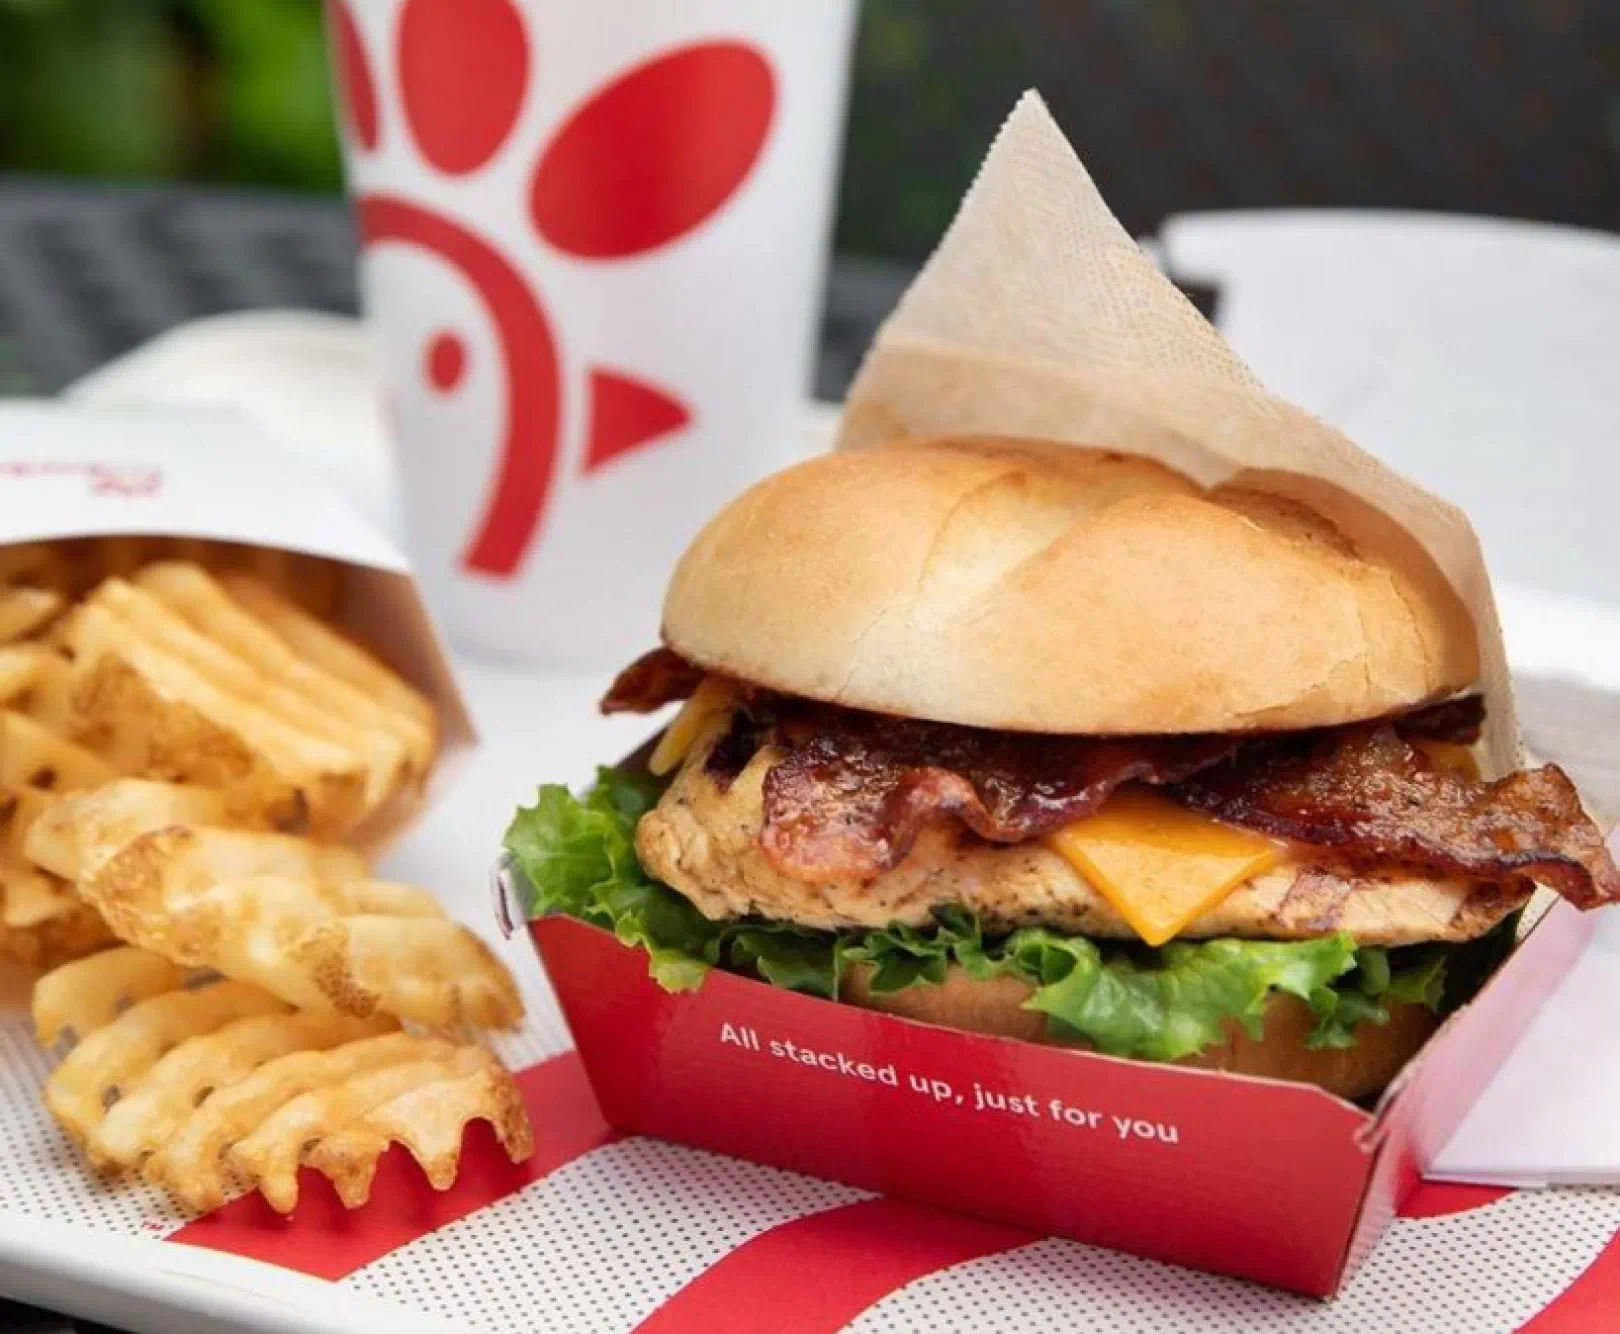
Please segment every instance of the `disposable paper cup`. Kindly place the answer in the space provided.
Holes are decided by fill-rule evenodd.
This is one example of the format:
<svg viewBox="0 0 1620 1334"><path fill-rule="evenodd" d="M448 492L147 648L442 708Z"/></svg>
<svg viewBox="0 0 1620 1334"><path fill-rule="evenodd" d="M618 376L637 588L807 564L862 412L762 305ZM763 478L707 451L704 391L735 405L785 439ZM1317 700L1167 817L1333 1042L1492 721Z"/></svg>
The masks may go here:
<svg viewBox="0 0 1620 1334"><path fill-rule="evenodd" d="M607 666L647 646L656 634L658 601L675 557L705 519L746 484L788 460L810 377L855 0L763 4L742 0L337 0L329 6L351 191L363 244L361 290L376 333L414 555L431 598L460 645L533 660Z"/></svg>

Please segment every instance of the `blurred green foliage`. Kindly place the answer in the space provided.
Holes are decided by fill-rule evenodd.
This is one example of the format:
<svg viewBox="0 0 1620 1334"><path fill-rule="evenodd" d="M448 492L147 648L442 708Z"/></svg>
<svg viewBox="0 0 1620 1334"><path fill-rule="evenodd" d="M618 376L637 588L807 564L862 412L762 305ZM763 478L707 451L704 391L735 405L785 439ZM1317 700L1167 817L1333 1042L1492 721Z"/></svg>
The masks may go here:
<svg viewBox="0 0 1620 1334"><path fill-rule="evenodd" d="M341 183L320 0L0 0L0 169L55 174L210 181L315 191L337 190ZM1027 79L1012 16L984 0L863 0L838 235L840 249L920 258L940 232L1001 116ZM812 0L761 0L766 3L816 3Z"/></svg>
<svg viewBox="0 0 1620 1334"><path fill-rule="evenodd" d="M850 102L836 240L839 251L922 260L938 240L1009 107L1032 80L1018 6L974 0L863 0Z"/></svg>
<svg viewBox="0 0 1620 1334"><path fill-rule="evenodd" d="M1000 121L1023 87L1040 86L1128 227L1142 231L1181 209L1321 205L1476 211L1612 227L1620 194L1620 0L1368 0L1350 6L1260 0L862 0L836 237L838 250L919 261L940 235ZM321 0L0 0L0 170L217 181L320 191L340 188ZM816 4L820 0L754 0L761 4Z"/></svg>
<svg viewBox="0 0 1620 1334"><path fill-rule="evenodd" d="M320 0L0 0L0 164L8 169L121 177L190 178L322 190L336 189L341 178L333 127Z"/></svg>
<svg viewBox="0 0 1620 1334"><path fill-rule="evenodd" d="M320 191L340 188L340 164L333 125L320 0L0 0L0 169L130 178L193 179ZM838 245L859 252L919 257L940 233L998 121L1028 78L1011 15L983 0L863 0ZM768 3L812 3L816 0L762 0ZM918 144L927 146L920 170Z"/></svg>

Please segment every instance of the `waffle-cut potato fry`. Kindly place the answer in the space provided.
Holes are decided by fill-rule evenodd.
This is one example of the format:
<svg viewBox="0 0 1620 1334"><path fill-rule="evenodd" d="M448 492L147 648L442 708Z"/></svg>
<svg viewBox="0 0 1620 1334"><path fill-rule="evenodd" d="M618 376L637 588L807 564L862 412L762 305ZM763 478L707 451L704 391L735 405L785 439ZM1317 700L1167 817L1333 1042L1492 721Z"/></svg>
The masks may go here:
<svg viewBox="0 0 1620 1334"><path fill-rule="evenodd" d="M103 603L94 600L80 605L67 619L66 641L75 656L79 684L75 705L88 724L119 738L124 768L148 776L193 781L222 790L234 815L282 828L336 836L354 827L366 815L367 771L364 755L286 722L253 698L221 686L180 655L146 638Z"/></svg>
<svg viewBox="0 0 1620 1334"><path fill-rule="evenodd" d="M59 614L65 606L65 599L54 589L28 586L0 586L0 644L8 644L34 634Z"/></svg>
<svg viewBox="0 0 1620 1334"><path fill-rule="evenodd" d="M21 851L34 864L69 881L93 875L106 860L142 834L174 825L221 823L225 817L225 803L219 793L198 786L126 778L114 780L90 791L63 798L34 813L21 839Z"/></svg>
<svg viewBox="0 0 1620 1334"><path fill-rule="evenodd" d="M39 679L43 661L51 656L50 649L36 643L13 644L0 645L0 703L10 704L33 688Z"/></svg>
<svg viewBox="0 0 1620 1334"><path fill-rule="evenodd" d="M0 710L0 789L10 790L25 785L48 789L80 790L97 786L113 779L118 774L104 759L82 747L55 735L40 724L20 713Z"/></svg>
<svg viewBox="0 0 1620 1334"><path fill-rule="evenodd" d="M112 1105L86 1142L87 1157L98 1170L114 1166L132 1169L169 1140L214 1090L234 1084L267 1061L298 1051L320 1050L396 1030L398 1023L383 1019L364 1020L342 1015L304 1013L262 1015L236 1020L206 1034L188 1039L162 1056L133 1088Z"/></svg>
<svg viewBox="0 0 1620 1334"><path fill-rule="evenodd" d="M238 603L202 568L181 562L166 562L147 566L137 577L137 585L184 618L193 628L328 713L386 733L405 754L412 778L420 778L431 764L436 746L432 727L413 712L392 709L356 685L299 655L287 642Z"/></svg>
<svg viewBox="0 0 1620 1334"><path fill-rule="evenodd" d="M15 788L0 801L9 801L10 815L4 824L4 852L24 862L28 861L24 849L28 832L41 816L65 799L63 793L27 784Z"/></svg>
<svg viewBox="0 0 1620 1334"><path fill-rule="evenodd" d="M291 1003L322 1005L319 989L289 982L288 951L306 922L341 913L349 904L337 885L365 876L364 859L350 849L311 843L291 836L199 826L171 825L136 836L108 858L84 853L97 869L78 878L79 893L102 913L119 937L189 965L210 967L243 980L279 979L279 990Z"/></svg>
<svg viewBox="0 0 1620 1334"><path fill-rule="evenodd" d="M68 884L26 863L9 849L0 850L0 905L0 924L12 929L23 930L64 915L80 903Z"/></svg>
<svg viewBox="0 0 1620 1334"><path fill-rule="evenodd" d="M75 687L72 662L57 649L38 641L0 646L0 702L59 736L82 741L78 736L78 723L73 704Z"/></svg>
<svg viewBox="0 0 1620 1334"><path fill-rule="evenodd" d="M509 973L477 935L441 915L424 913L422 899L368 879L354 854L279 835L173 825L141 835L79 882L79 890L121 938L179 961L257 984L295 1005L365 1016L378 1011L433 1027L511 1025L522 1016L522 1000ZM354 911L360 905L410 908L411 916Z"/></svg>
<svg viewBox="0 0 1620 1334"><path fill-rule="evenodd" d="M441 918L445 916L443 907L431 893L416 886L381 880L363 880L345 884L343 888L351 913L376 914L398 917L420 917Z"/></svg>
<svg viewBox="0 0 1620 1334"><path fill-rule="evenodd" d="M358 1208L368 1202L380 1157L393 1142L405 1145L435 1190L449 1189L457 1173L465 1127L473 1120L488 1120L512 1162L521 1162L533 1153L532 1129L522 1099L510 1073L492 1059L481 1068L464 1075L416 1086L363 1114L356 1122L321 1138L306 1155L307 1164L328 1177L346 1208Z"/></svg>
<svg viewBox="0 0 1620 1334"><path fill-rule="evenodd" d="M65 1036L71 1036L75 1041L112 1022L128 1006L180 988L186 977L186 970L154 953L125 945L67 963L40 977L33 986L32 1015L37 1040L48 1049Z"/></svg>
<svg viewBox="0 0 1620 1334"><path fill-rule="evenodd" d="M379 1009L433 1027L486 1028L511 1026L522 1017L522 1001L511 975L480 937L460 925L440 917L404 917L353 913L311 925L289 949L290 958L314 981L329 1003L348 1013L367 1014Z"/></svg>
<svg viewBox="0 0 1620 1334"><path fill-rule="evenodd" d="M237 1141L227 1153L228 1163L240 1177L253 1183L277 1212L287 1213L297 1206L298 1194L297 1173L310 1146L330 1134L338 1132L371 1110L415 1088L463 1076L485 1068L495 1058L478 1046L458 1047L449 1056L400 1064L365 1072L337 1084L311 1090L278 1108L248 1135Z"/></svg>
<svg viewBox="0 0 1620 1334"><path fill-rule="evenodd" d="M323 742L363 764L367 782L364 815L379 807L409 777L407 747L375 705L348 686L342 699L323 697L316 688L324 679L236 606L199 569L194 573L217 593L227 613L265 637L290 665L283 671L231 643L244 637L235 621L219 623L218 618L190 617L143 585L110 578L92 595L92 603L111 611L129 633L199 673L215 687L300 735ZM147 567L138 577L192 570L196 568L171 562ZM182 581L187 610L194 606L196 590L187 579ZM160 578L159 587L172 593L173 578ZM423 762L432 757L424 749Z"/></svg>
<svg viewBox="0 0 1620 1334"><path fill-rule="evenodd" d="M73 898L61 905L58 913L26 927L12 927L0 922L0 956L31 970L48 970L119 943L99 914L81 901Z"/></svg>
<svg viewBox="0 0 1620 1334"><path fill-rule="evenodd" d="M220 1207L231 1195L232 1178L224 1158L226 1150L255 1129L281 1106L312 1090L338 1084L364 1072L413 1061L446 1060L455 1048L447 1040L401 1033L359 1040L323 1052L298 1052L269 1061L238 1082L215 1090L160 1150L147 1159L143 1173L150 1182L164 1188L194 1210L205 1211Z"/></svg>
<svg viewBox="0 0 1620 1334"><path fill-rule="evenodd" d="M86 1143L117 1096L132 1089L162 1055L183 1040L212 1031L235 1019L287 1011L285 1002L250 984L227 980L164 994L136 1003L105 1026L83 1036L46 1082L44 1097L47 1108L77 1143Z"/></svg>
<svg viewBox="0 0 1620 1334"><path fill-rule="evenodd" d="M263 582L250 576L227 575L223 581L230 596L292 647L303 658L333 676L346 681L392 711L409 715L436 735L437 721L432 703L371 654Z"/></svg>
<svg viewBox="0 0 1620 1334"><path fill-rule="evenodd" d="M119 879L124 885L116 896L155 914L180 908L186 900L211 892L223 882L258 876L284 876L319 889L321 900L346 910L350 902L343 887L354 882L370 883L365 857L354 849L271 832L166 822L162 826L137 833L132 839L119 839L116 847L80 843L80 855L86 868L79 877L86 888L103 878Z"/></svg>

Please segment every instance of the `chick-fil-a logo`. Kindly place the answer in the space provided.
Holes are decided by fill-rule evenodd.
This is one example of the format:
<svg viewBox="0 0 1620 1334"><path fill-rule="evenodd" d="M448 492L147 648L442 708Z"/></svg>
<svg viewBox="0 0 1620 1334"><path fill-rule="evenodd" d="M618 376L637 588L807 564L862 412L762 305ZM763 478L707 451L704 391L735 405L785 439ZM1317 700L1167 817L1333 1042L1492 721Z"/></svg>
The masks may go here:
<svg viewBox="0 0 1620 1334"><path fill-rule="evenodd" d="M748 42L718 37L659 51L610 79L564 115L529 170L525 214L536 235L554 250L581 261L610 262L646 254L697 230L741 190L763 152L776 109L776 79L767 57ZM404 244L430 252L455 268L476 290L495 334L506 401L495 470L483 509L461 553L465 569L498 578L512 577L538 537L556 487L564 393L589 395L581 470L587 475L632 450L671 435L694 420L694 410L680 394L615 368L590 366L583 385L564 385L553 319L523 274L484 237L416 201L384 193L362 193L355 203L363 245ZM409 143L432 170L455 178L479 171L511 136L534 75L533 37L512 0L404 0L388 45ZM384 112L360 31L344 0L331 0L333 39L349 128L357 154L375 150L384 131ZM417 361L429 389L453 393L467 373L468 341L452 327L431 333Z"/></svg>
<svg viewBox="0 0 1620 1334"><path fill-rule="evenodd" d="M162 471L157 466L137 463L60 460L0 460L0 480L18 480L61 477L83 477L91 495L101 496L142 497L154 495L162 488Z"/></svg>

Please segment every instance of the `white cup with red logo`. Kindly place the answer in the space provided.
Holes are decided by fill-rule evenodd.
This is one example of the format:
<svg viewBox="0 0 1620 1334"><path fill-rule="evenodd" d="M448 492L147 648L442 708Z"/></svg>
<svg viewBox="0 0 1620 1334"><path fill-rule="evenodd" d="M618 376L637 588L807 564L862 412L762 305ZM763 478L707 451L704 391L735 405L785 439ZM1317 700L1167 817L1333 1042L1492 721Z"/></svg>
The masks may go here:
<svg viewBox="0 0 1620 1334"><path fill-rule="evenodd" d="M609 665L647 646L656 634L658 602L676 556L705 520L749 482L789 460L809 384L833 200L855 0L328 0L351 195L362 240L361 287L374 333L402 476L411 546L429 595L459 645L543 663Z"/></svg>

